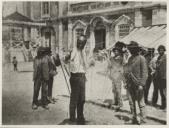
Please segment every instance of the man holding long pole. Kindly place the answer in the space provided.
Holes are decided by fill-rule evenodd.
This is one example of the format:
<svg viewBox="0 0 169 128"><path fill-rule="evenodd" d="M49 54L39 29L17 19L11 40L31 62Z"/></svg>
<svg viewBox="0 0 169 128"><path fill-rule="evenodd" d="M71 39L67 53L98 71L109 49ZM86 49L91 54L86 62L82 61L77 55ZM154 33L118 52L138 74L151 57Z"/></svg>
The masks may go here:
<svg viewBox="0 0 169 128"><path fill-rule="evenodd" d="M71 89L70 100L69 111L70 121L75 122L76 120L76 110L77 112L77 123L80 124L84 124L85 122L84 114L83 114L85 99L85 86L86 78L85 73L87 68L86 57L85 53L84 48L85 45L87 40L85 35L80 35L78 39L77 38L77 42L76 46L71 53L68 59L70 63L70 81Z"/></svg>

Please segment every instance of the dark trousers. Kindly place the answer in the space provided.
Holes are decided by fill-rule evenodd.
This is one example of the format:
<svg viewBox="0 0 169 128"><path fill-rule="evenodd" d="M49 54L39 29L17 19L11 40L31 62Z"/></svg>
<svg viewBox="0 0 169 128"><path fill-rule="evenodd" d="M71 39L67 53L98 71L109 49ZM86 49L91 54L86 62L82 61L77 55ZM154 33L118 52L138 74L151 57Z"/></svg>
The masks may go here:
<svg viewBox="0 0 169 128"><path fill-rule="evenodd" d="M158 99L158 90L159 92L158 81L160 81L156 78L153 78L153 83L154 87L152 100L152 104L156 105L155 104L157 103Z"/></svg>
<svg viewBox="0 0 169 128"><path fill-rule="evenodd" d="M14 64L14 71L17 71L17 64Z"/></svg>
<svg viewBox="0 0 169 128"><path fill-rule="evenodd" d="M144 97L145 103L148 103L148 96L150 87L152 82L152 78L151 74L149 74L147 79L146 84L144 88Z"/></svg>
<svg viewBox="0 0 169 128"><path fill-rule="evenodd" d="M121 89L121 85L122 81L119 80L118 82L118 80L111 83L113 83L113 88L114 100L114 104L119 106L120 107L124 106L123 105L122 98Z"/></svg>
<svg viewBox="0 0 169 128"><path fill-rule="evenodd" d="M166 108L166 79L159 79L158 84L159 89L161 97L161 103L162 103L161 107Z"/></svg>
<svg viewBox="0 0 169 128"><path fill-rule="evenodd" d="M53 77L51 77L49 78L48 91L48 97L51 98L52 98L52 94L53 84Z"/></svg>
<svg viewBox="0 0 169 128"><path fill-rule="evenodd" d="M69 108L70 114L70 119L75 119L76 117L75 113L77 108L77 119L84 119L83 108L84 110L85 96L85 84L86 78L84 73L71 73L70 81L71 89L70 104Z"/></svg>
<svg viewBox="0 0 169 128"><path fill-rule="evenodd" d="M146 117L146 106L144 100L144 90L139 91L135 86L130 86L129 88L128 86L127 93L129 99L129 103L131 111L133 118L134 119L138 118L137 117L136 107L136 103L137 101L140 111L141 120L144 120Z"/></svg>
<svg viewBox="0 0 169 128"><path fill-rule="evenodd" d="M33 104L39 105L38 104L38 98L40 89L42 86L42 96L41 94L42 98L41 96L42 105L45 105L47 102L47 82L40 79L38 79L34 81L34 85L33 100Z"/></svg>
<svg viewBox="0 0 169 128"><path fill-rule="evenodd" d="M48 89L48 81L42 81L42 87L41 91L42 97L41 96L42 105L44 105L48 104L48 102L47 98L48 92L47 93Z"/></svg>

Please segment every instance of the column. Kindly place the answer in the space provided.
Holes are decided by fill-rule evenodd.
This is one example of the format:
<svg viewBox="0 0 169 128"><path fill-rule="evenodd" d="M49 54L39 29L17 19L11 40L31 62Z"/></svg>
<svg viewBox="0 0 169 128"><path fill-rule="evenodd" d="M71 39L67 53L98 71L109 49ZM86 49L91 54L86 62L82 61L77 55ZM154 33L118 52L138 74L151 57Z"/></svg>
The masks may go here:
<svg viewBox="0 0 169 128"><path fill-rule="evenodd" d="M109 42L109 46L113 46L113 45L115 42L115 26L113 25L110 26L110 31L109 35L110 39Z"/></svg>
<svg viewBox="0 0 169 128"><path fill-rule="evenodd" d="M118 24L116 24L115 27L115 42L119 40L119 31Z"/></svg>
<svg viewBox="0 0 169 128"><path fill-rule="evenodd" d="M92 56L93 52L93 51L95 47L95 41L94 28L92 26L90 29L90 53Z"/></svg>
<svg viewBox="0 0 169 128"><path fill-rule="evenodd" d="M106 49L109 48L110 35L110 28L108 27L106 27L106 38L105 47Z"/></svg>
<svg viewBox="0 0 169 128"><path fill-rule="evenodd" d="M63 55L63 49L62 51L63 47L63 25L61 19L59 22L59 47L58 51L59 49L59 54L62 55Z"/></svg>
<svg viewBox="0 0 169 128"><path fill-rule="evenodd" d="M28 28L26 26L23 30L24 34L24 41L28 41L29 40L28 33Z"/></svg>
<svg viewBox="0 0 169 128"><path fill-rule="evenodd" d="M59 43L58 45L59 39L58 40L59 28L58 30L59 26L57 23L54 25L53 26L55 32L54 35L54 42L52 47L54 47L52 49L54 50L52 52L58 53L58 49Z"/></svg>
<svg viewBox="0 0 169 128"><path fill-rule="evenodd" d="M68 50L71 50L73 47L72 41L74 40L72 40L73 36L72 38L73 34L73 29L72 31L73 26L71 20L69 18L68 23Z"/></svg>
<svg viewBox="0 0 169 128"><path fill-rule="evenodd" d="M136 9L135 12L135 27L141 27L142 26L142 22L143 18L142 13L140 9Z"/></svg>

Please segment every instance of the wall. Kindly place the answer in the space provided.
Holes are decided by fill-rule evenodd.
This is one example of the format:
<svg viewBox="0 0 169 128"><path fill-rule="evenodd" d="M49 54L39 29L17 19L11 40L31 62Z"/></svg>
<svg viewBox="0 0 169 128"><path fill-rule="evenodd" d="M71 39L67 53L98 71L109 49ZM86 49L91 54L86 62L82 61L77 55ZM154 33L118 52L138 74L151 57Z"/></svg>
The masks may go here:
<svg viewBox="0 0 169 128"><path fill-rule="evenodd" d="M41 2L31 2L32 10L32 19L35 20L40 20L41 18Z"/></svg>
<svg viewBox="0 0 169 128"><path fill-rule="evenodd" d="M55 18L58 17L58 2L50 2L50 9L51 15L50 13L51 18Z"/></svg>
<svg viewBox="0 0 169 128"><path fill-rule="evenodd" d="M167 10L164 8L156 8L154 9L153 10L152 23L153 25L160 24L166 24L167 22Z"/></svg>

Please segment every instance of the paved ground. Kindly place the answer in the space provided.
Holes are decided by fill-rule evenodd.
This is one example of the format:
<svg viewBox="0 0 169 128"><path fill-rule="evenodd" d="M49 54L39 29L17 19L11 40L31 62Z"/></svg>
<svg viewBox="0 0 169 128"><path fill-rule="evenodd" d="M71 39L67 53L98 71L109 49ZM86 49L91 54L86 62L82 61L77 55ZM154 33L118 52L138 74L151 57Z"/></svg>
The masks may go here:
<svg viewBox="0 0 169 128"><path fill-rule="evenodd" d="M42 125L49 124L53 125L60 124L70 124L67 119L68 119L68 111L69 97L66 97L69 95L61 69L59 67L58 70L59 74L55 78L54 86L53 91L53 95L58 98L57 104L50 104L50 110L44 110L42 107L35 111L31 110L32 95L33 91L32 70L32 63L20 63L18 67L20 72L12 72L12 65L7 65L3 69L3 76L2 99L2 122L5 126L5 124L36 124ZM85 115L87 120L87 124L92 125L117 124L115 125L126 124L130 118L130 114L128 113L129 109L127 101L125 101L123 110L126 111L114 112L115 111L92 104L101 102L103 105L103 102L109 99L112 99L111 86L111 82L103 75L103 71L98 67L103 67L106 65L104 63L100 64L97 64L95 68L89 70L87 76L88 80L86 86L87 90L86 92L87 100L91 102L85 103ZM166 115L165 111L160 110L149 106L148 113L151 114L156 117L165 119ZM153 120L148 119L147 124L162 124L161 122ZM125 95L125 90L123 90L123 94Z"/></svg>

